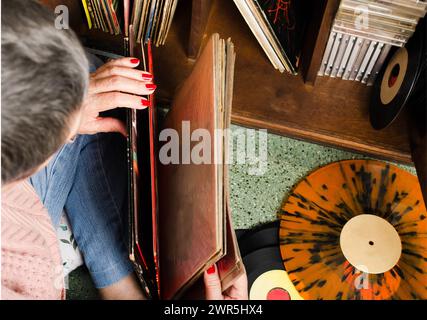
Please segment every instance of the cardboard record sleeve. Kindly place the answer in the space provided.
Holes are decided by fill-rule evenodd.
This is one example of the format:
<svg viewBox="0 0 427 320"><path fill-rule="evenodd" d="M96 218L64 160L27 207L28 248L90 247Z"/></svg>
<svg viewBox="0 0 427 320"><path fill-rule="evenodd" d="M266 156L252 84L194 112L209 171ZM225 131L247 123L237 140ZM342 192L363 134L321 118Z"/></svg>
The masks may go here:
<svg viewBox="0 0 427 320"><path fill-rule="evenodd" d="M159 134L156 129L156 109L153 97L148 97L152 103L148 109L128 112L129 214L129 254L142 285L149 298L173 299L181 297L185 292L213 263L217 263L218 270L224 291L230 286L235 278L243 273L244 269L231 220L228 185L228 129L230 122L235 55L233 45L230 40L224 41L216 34L210 38L195 65L191 74L178 91L163 125L163 132L174 132L177 138L174 142L162 141L163 145L157 145ZM190 139L191 133L201 128L210 138L210 150L211 160L195 164L192 159L187 163L182 155L183 143L189 143L189 152L198 142L184 140ZM136 46L131 29L129 41L129 55L141 58L141 67L152 72L151 44ZM159 149L169 142L180 151L179 163L162 163L159 158ZM222 130L222 135L217 134L218 129ZM187 137L187 128L191 132Z"/></svg>

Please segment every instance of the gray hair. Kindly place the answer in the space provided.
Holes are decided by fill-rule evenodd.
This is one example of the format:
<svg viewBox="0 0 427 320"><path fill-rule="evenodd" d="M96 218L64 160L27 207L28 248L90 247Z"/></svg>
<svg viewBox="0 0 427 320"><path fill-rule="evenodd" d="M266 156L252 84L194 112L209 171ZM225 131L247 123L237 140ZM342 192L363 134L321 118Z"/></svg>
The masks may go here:
<svg viewBox="0 0 427 320"><path fill-rule="evenodd" d="M1 68L1 170L2 183L7 183L26 177L58 150L70 133L69 128L71 116L79 110L87 90L89 78L88 62L80 43L72 30L56 29L54 23L55 15L33 0L1 1L2 12L1 17Z"/></svg>

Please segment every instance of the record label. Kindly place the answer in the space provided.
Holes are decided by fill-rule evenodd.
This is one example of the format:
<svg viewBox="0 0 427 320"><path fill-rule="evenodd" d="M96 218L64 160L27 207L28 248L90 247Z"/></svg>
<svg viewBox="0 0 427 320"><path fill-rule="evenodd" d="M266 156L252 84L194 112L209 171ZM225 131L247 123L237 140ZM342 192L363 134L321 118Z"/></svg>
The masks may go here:
<svg viewBox="0 0 427 320"><path fill-rule="evenodd" d="M249 296L250 300L302 300L301 296L295 288L290 279L286 271L282 270L272 270L264 273L259 276L254 282L251 287Z"/></svg>
<svg viewBox="0 0 427 320"><path fill-rule="evenodd" d="M389 222L382 218L371 214L361 214L350 219L344 226L340 235L340 247L346 259L357 269L370 274L378 274L386 272L393 268L397 263L401 255L402 246L400 238L395 228Z"/></svg>
<svg viewBox="0 0 427 320"><path fill-rule="evenodd" d="M380 97L382 104L386 107L398 94L404 80L408 65L408 53L405 48L401 48L396 51L386 68L381 84Z"/></svg>

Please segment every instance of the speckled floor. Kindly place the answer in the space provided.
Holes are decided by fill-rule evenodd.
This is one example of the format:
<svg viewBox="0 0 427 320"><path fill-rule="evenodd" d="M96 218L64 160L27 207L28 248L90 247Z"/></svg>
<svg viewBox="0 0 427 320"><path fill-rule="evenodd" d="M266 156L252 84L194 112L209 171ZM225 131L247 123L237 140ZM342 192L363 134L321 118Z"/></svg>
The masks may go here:
<svg viewBox="0 0 427 320"><path fill-rule="evenodd" d="M315 144L300 141L271 134L267 134L267 161L265 173L261 175L252 175L248 172L255 166L251 163L243 164L230 164L230 186L232 214L235 229L244 229L252 227L260 223L275 220L280 206L294 186L305 176L315 169L331 162L347 159L367 158L361 155ZM86 269L80 268L71 274L69 282L70 289L67 293L68 299L92 299L97 298ZM238 144L235 138L233 155L237 159ZM415 170L413 167L398 165L414 174ZM237 126L231 126L234 132L244 129Z"/></svg>
<svg viewBox="0 0 427 320"><path fill-rule="evenodd" d="M359 154L343 151L338 149L292 139L268 133L268 154L267 169L264 175L259 176L247 174L251 165L232 164L230 168L231 205L234 224L236 229L250 228L257 224L274 220L282 203L296 184L309 173L317 168L332 162L349 159L364 159L369 158ZM415 174L415 168L408 166L400 165L398 166ZM239 130L238 126L233 126L232 130ZM234 142L234 153L238 147Z"/></svg>

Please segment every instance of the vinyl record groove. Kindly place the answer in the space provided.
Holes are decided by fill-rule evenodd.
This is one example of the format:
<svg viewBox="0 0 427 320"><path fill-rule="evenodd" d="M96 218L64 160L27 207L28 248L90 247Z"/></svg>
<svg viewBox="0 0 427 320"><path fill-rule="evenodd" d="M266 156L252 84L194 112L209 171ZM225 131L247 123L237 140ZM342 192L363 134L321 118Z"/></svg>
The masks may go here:
<svg viewBox="0 0 427 320"><path fill-rule="evenodd" d="M278 247L279 245L279 230L280 222L275 220L274 222L268 223L250 230L243 234L240 239L239 244L240 251L242 256L245 256L254 251L262 248L275 246Z"/></svg>
<svg viewBox="0 0 427 320"><path fill-rule="evenodd" d="M315 171L298 184L282 208L280 232L280 248L285 267L294 285L304 299L427 299L427 227L426 210L417 178L411 174L399 168L382 162L370 160L350 160L333 163ZM345 244L341 243L347 232L342 231L350 226L352 239ZM354 219L359 216L366 220L355 225ZM369 266L354 265L358 261ZM398 240L394 234L392 228L398 235Z"/></svg>

